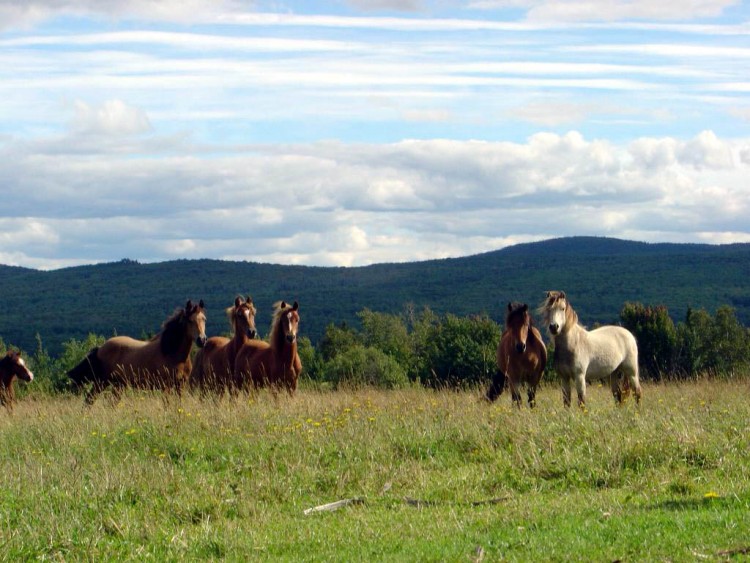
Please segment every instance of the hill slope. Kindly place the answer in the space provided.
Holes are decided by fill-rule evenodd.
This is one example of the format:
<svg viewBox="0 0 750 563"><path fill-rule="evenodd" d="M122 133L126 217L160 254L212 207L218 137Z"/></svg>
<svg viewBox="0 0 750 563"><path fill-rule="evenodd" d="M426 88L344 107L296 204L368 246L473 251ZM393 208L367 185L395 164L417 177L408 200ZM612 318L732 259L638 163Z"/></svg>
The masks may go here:
<svg viewBox="0 0 750 563"><path fill-rule="evenodd" d="M584 324L616 322L622 304L628 301L666 305L676 320L683 319L688 306L712 310L721 305L732 305L743 323L750 325L750 244L721 245L650 244L595 237L573 237L515 246L469 257L400 264L383 264L354 268L335 268L292 266L210 260L180 260L149 265L130 261L62 269L48 272L0 266L0 295L3 305L0 317L0 335L5 341L33 351L37 332L51 353L56 354L64 340L83 337L90 332L111 336L114 332L138 337L156 332L166 316L188 299L204 299L208 308L208 335L220 334L228 329L223 312L237 294L252 294L258 308L257 326L265 334L274 300L300 301L303 333L316 341L329 323L356 323L356 313L366 307L376 311L399 312L408 304L461 315L484 312L501 321L508 300L524 301L536 306L548 289L565 289Z"/></svg>

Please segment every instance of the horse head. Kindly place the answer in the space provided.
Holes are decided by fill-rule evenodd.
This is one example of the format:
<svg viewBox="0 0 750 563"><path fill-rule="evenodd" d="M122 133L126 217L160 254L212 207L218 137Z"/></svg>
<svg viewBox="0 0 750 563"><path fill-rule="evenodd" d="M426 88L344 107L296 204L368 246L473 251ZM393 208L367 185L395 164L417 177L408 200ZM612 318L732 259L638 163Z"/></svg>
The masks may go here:
<svg viewBox="0 0 750 563"><path fill-rule="evenodd" d="M18 351L8 350L5 357L0 362L0 363L9 376L15 376L26 382L31 382L34 378L33 372L28 367Z"/></svg>
<svg viewBox="0 0 750 563"><path fill-rule="evenodd" d="M296 300L291 307L282 301L280 306L281 312L280 323L281 321L281 328L288 343L292 343L296 342L299 321L300 319L298 311L299 307L298 303Z"/></svg>
<svg viewBox="0 0 750 563"><path fill-rule="evenodd" d="M239 296L235 300L234 307L229 309L231 316L235 334L245 333L248 338L252 339L256 338L257 334L255 323L255 319L256 309L251 298L248 294L246 300Z"/></svg>
<svg viewBox="0 0 750 563"><path fill-rule="evenodd" d="M543 312L550 332L554 337L560 334L571 324L575 324L577 317L573 318L574 313L563 291L549 291L543 306Z"/></svg>
<svg viewBox="0 0 750 563"><path fill-rule="evenodd" d="M184 311L184 316L188 326L188 331L192 339L194 339L198 347L203 347L207 339L205 330L206 320L204 301L201 299L198 304L193 304L191 300L187 301Z"/></svg>
<svg viewBox="0 0 750 563"><path fill-rule="evenodd" d="M522 353L526 351L526 345L530 328L532 324L532 318L527 304L512 303L508 302L508 312L506 318L506 329L511 335L515 349L518 353Z"/></svg>

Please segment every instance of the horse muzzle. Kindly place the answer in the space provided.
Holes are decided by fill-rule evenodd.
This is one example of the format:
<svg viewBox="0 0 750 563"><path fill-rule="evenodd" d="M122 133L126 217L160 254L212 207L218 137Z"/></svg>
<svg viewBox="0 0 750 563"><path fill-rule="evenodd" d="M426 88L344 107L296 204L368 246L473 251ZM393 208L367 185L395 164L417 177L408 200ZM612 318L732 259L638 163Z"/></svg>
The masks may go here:
<svg viewBox="0 0 750 563"><path fill-rule="evenodd" d="M206 345L207 337L204 335L196 338L196 345L200 348L204 347L205 343Z"/></svg>
<svg viewBox="0 0 750 563"><path fill-rule="evenodd" d="M552 324L550 324L549 327L548 327L551 334L554 335L558 334L560 328L558 324L554 323Z"/></svg>
<svg viewBox="0 0 750 563"><path fill-rule="evenodd" d="M246 332L247 337L251 339L255 339L257 335L257 333L255 329L248 328Z"/></svg>
<svg viewBox="0 0 750 563"><path fill-rule="evenodd" d="M287 334L286 337L286 339L290 344L295 342L296 340L296 335L294 334Z"/></svg>
<svg viewBox="0 0 750 563"><path fill-rule="evenodd" d="M526 350L526 343L520 342L518 342L515 347L517 352L520 353L524 353Z"/></svg>

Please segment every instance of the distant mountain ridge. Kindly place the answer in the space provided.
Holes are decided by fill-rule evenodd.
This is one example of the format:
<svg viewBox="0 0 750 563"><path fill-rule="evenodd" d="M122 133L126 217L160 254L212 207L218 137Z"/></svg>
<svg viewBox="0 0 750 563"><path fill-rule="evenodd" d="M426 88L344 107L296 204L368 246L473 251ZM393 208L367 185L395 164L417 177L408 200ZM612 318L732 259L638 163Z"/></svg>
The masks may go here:
<svg viewBox="0 0 750 563"><path fill-rule="evenodd" d="M203 259L141 264L132 260L44 271L0 265L0 295L3 305L0 320L0 338L33 352L37 332L52 354L58 353L64 340L84 337L90 332L110 336L115 333L140 337L157 332L163 319L189 299L204 299L208 307L208 335L223 333L229 329L223 312L238 294L252 294L259 312L255 320L262 334L266 334L273 302L299 300L302 333L317 341L329 323L357 323L356 313L365 308L390 313L402 312L407 305L460 315L486 313L501 323L508 301L522 301L536 307L548 289L565 290L584 324L616 322L624 302L666 305L674 319L682 321L688 307L712 310L721 305L733 306L744 325L750 324L750 244L713 245L699 244L645 243L600 237L571 237L521 244L473 256L406 263L380 264L354 268L294 266Z"/></svg>

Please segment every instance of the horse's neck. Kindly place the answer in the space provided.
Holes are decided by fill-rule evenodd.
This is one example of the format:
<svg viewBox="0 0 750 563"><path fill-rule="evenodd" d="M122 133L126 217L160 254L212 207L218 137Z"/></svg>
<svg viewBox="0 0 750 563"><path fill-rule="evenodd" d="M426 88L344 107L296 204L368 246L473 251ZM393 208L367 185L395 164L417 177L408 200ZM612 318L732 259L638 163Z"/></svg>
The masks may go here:
<svg viewBox="0 0 750 563"><path fill-rule="evenodd" d="M296 340L291 343L286 340L286 335L279 329L274 335L274 337L271 343L271 347L276 356L283 360L293 360L297 353L297 344Z"/></svg>
<svg viewBox="0 0 750 563"><path fill-rule="evenodd" d="M189 356L192 346L192 340L189 335L183 334L179 344L174 351L167 355L169 358L176 363L182 363L186 361Z"/></svg>
<svg viewBox="0 0 750 563"><path fill-rule="evenodd" d="M234 346L234 350L237 351L246 343L251 339L247 335L247 327L241 327L236 325L233 338L231 342Z"/></svg>

